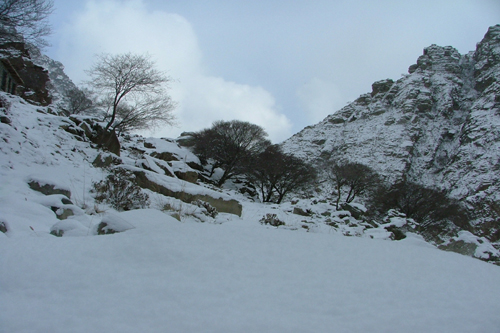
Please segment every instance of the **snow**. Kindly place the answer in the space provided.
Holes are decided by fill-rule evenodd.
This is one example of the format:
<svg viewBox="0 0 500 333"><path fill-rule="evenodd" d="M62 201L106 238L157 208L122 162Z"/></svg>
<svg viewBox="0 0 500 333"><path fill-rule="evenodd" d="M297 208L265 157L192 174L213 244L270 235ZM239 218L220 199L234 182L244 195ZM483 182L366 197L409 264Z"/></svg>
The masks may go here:
<svg viewBox="0 0 500 333"><path fill-rule="evenodd" d="M251 202L238 193L225 190L220 192L163 175L155 159L144 157L157 172L147 171L147 175L162 185L192 193L207 193L240 201L243 206L242 217L221 213L214 219L206 217L201 224L195 207L170 198L183 212L180 222L161 210L151 209L118 212L105 205L96 206L89 192L92 182L104 179L107 171L91 166L99 151L58 128L64 122L64 118L38 112L36 107L21 103L18 98L2 94L13 103L9 113L13 125L0 124L0 222L7 224L8 232L0 234L0 332L329 332L494 332L500 327L500 288L500 268L466 256L439 250L410 232L402 241L389 241L390 233L382 227L365 230L347 211L335 212L327 201L314 203L300 200L298 206L317 214L307 217L291 214L294 206L290 202L280 205ZM71 204L62 204L63 195L43 195L30 189L26 182L33 177L71 191ZM171 141L147 139L150 143L194 161L194 157ZM277 228L260 224L259 220L267 213L272 213L287 224ZM60 222L51 207L70 209L76 214ZM96 228L102 222L121 233L96 236ZM406 219L395 215L388 224L403 225ZM121 156L130 169L136 168L133 157ZM328 217L341 224L337 230L324 223ZM155 193L158 208L163 207L167 198ZM485 246L472 236L464 233L459 236ZM51 230L64 230L64 237L53 237ZM364 237L344 237L358 233Z"/></svg>
<svg viewBox="0 0 500 333"><path fill-rule="evenodd" d="M500 268L466 257L416 245L412 242L392 242L301 232L262 227L257 221L238 220L222 224L182 223L157 210L138 210L119 214L120 218L128 221L136 228L119 234L102 236L68 237L0 238L1 263L0 321L5 332L247 332L489 332L497 330L500 325L498 298L500 291L496 286L500 278Z"/></svg>

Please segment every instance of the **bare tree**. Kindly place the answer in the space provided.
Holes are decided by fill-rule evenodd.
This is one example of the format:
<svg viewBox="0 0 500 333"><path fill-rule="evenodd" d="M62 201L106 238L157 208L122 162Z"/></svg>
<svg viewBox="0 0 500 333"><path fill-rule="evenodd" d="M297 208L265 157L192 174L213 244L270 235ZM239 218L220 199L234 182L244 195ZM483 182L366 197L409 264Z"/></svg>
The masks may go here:
<svg viewBox="0 0 500 333"><path fill-rule="evenodd" d="M118 128L122 125L121 129L132 129L147 128L151 125L155 126L159 121L171 125L174 118L172 114L175 106L167 92L167 83L171 81L170 77L155 68L155 64L148 55L137 55L130 53L116 55L102 54L97 56L97 62L86 73L91 77L87 83L100 98L100 103L105 110L107 122L105 130ZM138 126L133 126L136 121Z"/></svg>
<svg viewBox="0 0 500 333"><path fill-rule="evenodd" d="M449 197L446 192L435 189L425 187L422 185L407 181L397 183L391 186L386 192L383 198L378 199L379 205L385 209L395 208L406 214L407 216L415 219L423 229L439 226L439 222L445 221L449 221L466 230L470 230L469 218L467 212L459 202Z"/></svg>
<svg viewBox="0 0 500 333"><path fill-rule="evenodd" d="M347 195L345 200L346 204L352 202L356 196L361 194L375 185L378 180L377 174L368 166L358 163L349 163L335 164L331 165L328 177L335 187L335 193L337 197L336 202L336 208L339 209L339 206L344 189L347 187Z"/></svg>
<svg viewBox="0 0 500 333"><path fill-rule="evenodd" d="M67 109L63 110L70 114L79 114L91 111L95 107L91 97L91 92L85 89L80 89L76 87L65 92L64 97L67 103Z"/></svg>
<svg viewBox="0 0 500 333"><path fill-rule="evenodd" d="M117 108L117 120L113 126L114 130L119 132L148 129L157 127L161 124L175 124L175 118L172 112L176 105L176 103L172 102L169 96L157 95L155 96L146 96L140 100L135 102L132 106L128 104L124 103Z"/></svg>
<svg viewBox="0 0 500 333"><path fill-rule="evenodd" d="M47 18L53 11L53 2L50 0L2 0L0 3L0 43L15 42L25 42L33 44L39 47L43 47L49 45L44 38L51 34L51 28Z"/></svg>
<svg viewBox="0 0 500 333"><path fill-rule="evenodd" d="M274 187L278 195L276 203L280 203L288 193L297 190L305 189L312 184L313 184L316 179L316 170L311 166L293 155L285 154L283 161L283 167L277 180Z"/></svg>
<svg viewBox="0 0 500 333"><path fill-rule="evenodd" d="M310 166L300 159L292 155L284 153L277 144L268 147L265 151L252 158L252 161L247 165L248 169L246 174L250 182L259 189L263 202L271 202L275 196L275 202L279 204L289 192L306 188L316 180L316 172L314 168Z"/></svg>
<svg viewBox="0 0 500 333"><path fill-rule="evenodd" d="M270 144L269 140L265 139L267 135L263 128L257 125L237 120L231 121L217 121L213 123L212 127L193 134L193 151L203 159L207 160L209 159L213 160L212 170L210 176L212 176L214 169L219 167L224 170L223 174L218 181L218 186L222 186L226 180L244 172L244 164L248 160L249 156L254 155L264 150Z"/></svg>

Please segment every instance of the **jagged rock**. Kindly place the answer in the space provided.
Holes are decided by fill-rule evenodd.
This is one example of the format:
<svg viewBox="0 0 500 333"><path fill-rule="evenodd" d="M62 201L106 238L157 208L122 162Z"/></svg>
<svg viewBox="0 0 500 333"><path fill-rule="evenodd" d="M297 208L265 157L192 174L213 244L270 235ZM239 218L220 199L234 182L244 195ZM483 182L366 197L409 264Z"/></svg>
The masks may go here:
<svg viewBox="0 0 500 333"><path fill-rule="evenodd" d="M182 132L178 138L177 137L176 141L180 146L187 147L191 147L194 145L193 136L192 138L193 133L191 132Z"/></svg>
<svg viewBox="0 0 500 333"><path fill-rule="evenodd" d="M409 73L396 81L382 80L374 83L370 94L363 94L356 100L314 126L308 126L282 144L284 151L317 165L329 160L357 162L370 166L390 184L404 180L447 192L449 196L465 204L472 219L470 223L476 233L493 240L500 227L500 213L493 208L500 199L500 24L490 28L474 52L462 55L453 47L432 45L425 48L415 65L410 66ZM484 231L481 225L488 225L489 232ZM326 140L320 147L316 143L322 139Z"/></svg>
<svg viewBox="0 0 500 333"><path fill-rule="evenodd" d="M56 214L56 217L60 220L66 220L68 217L73 216L74 216L74 213L72 209L71 208L59 207L51 207L52 211Z"/></svg>
<svg viewBox="0 0 500 333"><path fill-rule="evenodd" d="M81 122L78 126L83 130L87 138L91 138L93 134L93 132L91 126L91 125L86 122Z"/></svg>
<svg viewBox="0 0 500 333"><path fill-rule="evenodd" d="M23 90L21 94L24 99L29 100L44 106L51 104L52 100L49 92L48 85L50 81L48 71L41 66L35 64L31 58L31 52L25 44L15 42L17 43L5 43L0 46L0 53L7 59L23 81Z"/></svg>
<svg viewBox="0 0 500 333"><path fill-rule="evenodd" d="M69 125L61 125L60 128L65 131L78 137L83 139L85 134L84 130L83 130L80 128L73 125Z"/></svg>
<svg viewBox="0 0 500 333"><path fill-rule="evenodd" d="M73 203L67 198L62 198L61 201L63 204L68 205L73 205Z"/></svg>
<svg viewBox="0 0 500 333"><path fill-rule="evenodd" d="M361 209L361 208L354 205L352 205L348 203L343 203L339 205L342 210L350 211L352 217L358 220L361 220L365 216L366 210Z"/></svg>
<svg viewBox="0 0 500 333"><path fill-rule="evenodd" d="M380 94L388 92L393 85L394 83L394 81L390 79L384 79L386 80L381 80L373 83L372 86L372 90L371 95L372 97L378 94Z"/></svg>
<svg viewBox="0 0 500 333"><path fill-rule="evenodd" d="M83 236L88 235L90 231L88 227L84 227L79 221L73 219L64 220L60 221L53 225L50 229L50 234L57 237L70 236Z"/></svg>
<svg viewBox="0 0 500 333"><path fill-rule="evenodd" d="M195 170L203 172L204 170L203 166L198 163L194 162L190 161L192 162L187 162L186 164L191 168Z"/></svg>
<svg viewBox="0 0 500 333"><path fill-rule="evenodd" d="M174 161L178 161L179 159L169 152L165 152L157 153L159 152L154 152L150 154L153 157L162 160L166 162Z"/></svg>
<svg viewBox="0 0 500 333"><path fill-rule="evenodd" d="M112 130L105 131L101 129L98 133L91 138L91 141L96 144L108 151L115 154L115 155L120 156L120 151L121 147L116 133Z"/></svg>
<svg viewBox="0 0 500 333"><path fill-rule="evenodd" d="M57 185L49 184L34 180L31 180L28 184L31 189L35 191L39 192L45 195L61 194L69 198L71 197L71 193L69 190L58 188Z"/></svg>
<svg viewBox="0 0 500 333"><path fill-rule="evenodd" d="M53 235L57 237L62 237L64 233L64 230L60 229L54 229L56 230L52 230L51 229L50 234Z"/></svg>
<svg viewBox="0 0 500 333"><path fill-rule="evenodd" d="M107 223L103 222L100 222L97 228L97 234L100 235L113 234L117 232L117 231L111 228L109 228Z"/></svg>
<svg viewBox="0 0 500 333"><path fill-rule="evenodd" d="M405 238L406 238L406 234L399 228L393 225L385 227L386 230L392 233L390 237L393 240L401 240Z"/></svg>
<svg viewBox="0 0 500 333"><path fill-rule="evenodd" d="M107 168L111 166L112 165L118 165L122 163L122 160L117 156L113 154L107 153L99 153L99 154L95 159L92 164L94 167L99 168Z"/></svg>
<svg viewBox="0 0 500 333"><path fill-rule="evenodd" d="M144 147L150 149L156 149L156 148L153 144L148 142L144 142Z"/></svg>

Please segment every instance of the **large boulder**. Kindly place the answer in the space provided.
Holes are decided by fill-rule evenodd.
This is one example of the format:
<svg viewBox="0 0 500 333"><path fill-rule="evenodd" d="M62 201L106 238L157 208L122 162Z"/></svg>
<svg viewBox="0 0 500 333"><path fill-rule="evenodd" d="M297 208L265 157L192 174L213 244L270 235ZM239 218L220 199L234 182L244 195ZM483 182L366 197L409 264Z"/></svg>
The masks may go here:
<svg viewBox="0 0 500 333"><path fill-rule="evenodd" d="M28 183L29 187L33 190L41 193L45 195L48 195L61 194L69 198L71 197L71 193L69 190L61 188L59 186L42 181L38 180L30 180Z"/></svg>
<svg viewBox="0 0 500 333"><path fill-rule="evenodd" d="M193 171L175 171L175 174L178 178L188 182L196 184L198 179L198 173Z"/></svg>
<svg viewBox="0 0 500 333"><path fill-rule="evenodd" d="M160 184L148 177L148 171L137 170L133 171L135 176L134 180L139 187L147 189L160 194L178 199L184 202L189 203L198 200L204 201L216 208L218 212L228 213L241 216L242 212L242 205L237 200L231 199L227 199L215 192L207 191L204 193L189 193L188 191L178 190L174 190L169 188L163 184Z"/></svg>
<svg viewBox="0 0 500 333"><path fill-rule="evenodd" d="M99 146L105 150L115 154L115 155L120 156L120 150L121 148L120 143L116 134L112 129L107 131L101 130L98 134L92 137L91 141Z"/></svg>
<svg viewBox="0 0 500 333"><path fill-rule="evenodd" d="M476 244L462 240L453 240L452 238L448 244L440 245L439 248L440 249L447 251L455 252L461 254L468 256L474 256L475 252L477 248L477 244Z"/></svg>

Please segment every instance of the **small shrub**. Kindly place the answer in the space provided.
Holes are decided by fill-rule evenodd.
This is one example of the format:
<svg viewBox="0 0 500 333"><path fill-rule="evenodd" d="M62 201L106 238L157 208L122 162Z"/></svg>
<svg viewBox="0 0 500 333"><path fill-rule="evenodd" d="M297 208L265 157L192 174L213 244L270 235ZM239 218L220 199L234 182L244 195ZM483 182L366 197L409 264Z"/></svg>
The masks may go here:
<svg viewBox="0 0 500 333"><path fill-rule="evenodd" d="M93 188L91 192L95 193L95 201L98 203L106 203L118 210L122 210L126 211L134 209L145 208L148 204L149 196L145 193L142 192L141 188L133 183L134 175L129 171L122 169L114 169L111 174L107 176L105 180L93 183Z"/></svg>
<svg viewBox="0 0 500 333"><path fill-rule="evenodd" d="M272 214L268 213L263 217L262 218L260 221L261 224L266 225L268 224L275 227L279 227L281 225L285 225L285 222L282 221L278 219L276 214Z"/></svg>

